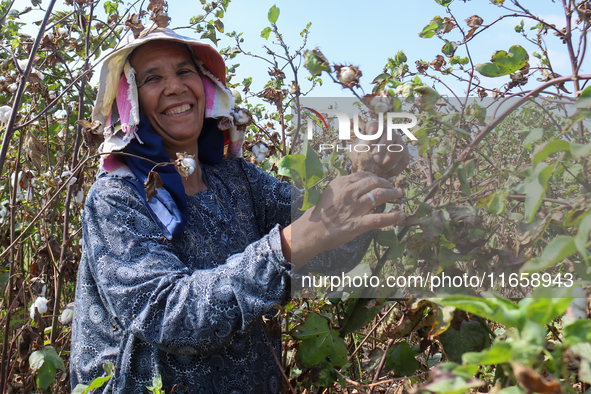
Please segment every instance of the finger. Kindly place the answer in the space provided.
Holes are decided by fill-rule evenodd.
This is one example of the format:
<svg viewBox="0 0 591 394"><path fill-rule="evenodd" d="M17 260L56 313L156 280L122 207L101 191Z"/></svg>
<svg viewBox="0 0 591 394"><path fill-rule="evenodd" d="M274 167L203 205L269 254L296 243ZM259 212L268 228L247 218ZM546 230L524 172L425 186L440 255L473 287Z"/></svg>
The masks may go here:
<svg viewBox="0 0 591 394"><path fill-rule="evenodd" d="M378 189L388 189L393 190L395 189L391 182L386 179L373 174L370 175L372 176L368 176L359 180L350 186L354 187L351 195L358 198L370 191Z"/></svg>
<svg viewBox="0 0 591 394"><path fill-rule="evenodd" d="M396 188L378 188L367 192L359 198L359 203L363 205L368 207L368 211L380 205L390 202L394 201L404 196L403 190Z"/></svg>
<svg viewBox="0 0 591 394"><path fill-rule="evenodd" d="M392 213L388 213L374 214L366 215L359 219L359 229L364 231L368 231L374 229L395 225L403 221L406 217L403 212L394 212Z"/></svg>

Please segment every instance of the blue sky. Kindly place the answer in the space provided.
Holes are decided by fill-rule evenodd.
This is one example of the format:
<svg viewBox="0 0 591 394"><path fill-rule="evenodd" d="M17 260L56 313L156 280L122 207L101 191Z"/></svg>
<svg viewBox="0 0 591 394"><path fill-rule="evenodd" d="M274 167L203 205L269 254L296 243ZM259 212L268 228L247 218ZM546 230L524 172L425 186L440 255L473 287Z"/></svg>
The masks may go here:
<svg viewBox="0 0 591 394"><path fill-rule="evenodd" d="M371 80L380 73L387 60L401 50L407 54L411 71L415 71L414 61L420 59L430 62L441 50L443 42L436 37L425 39L419 37L417 33L435 16L447 17L446 9L432 0L359 1L345 0L335 1L233 0L223 20L227 32L234 30L243 33L243 48L256 54L266 55L264 44L277 51L281 51L272 34L267 41L259 35L268 24L267 11L275 3L280 10L277 26L293 50L301 45L300 33L308 22L312 22L307 48L311 49L318 46L331 63L351 64L359 66L363 73L362 85L366 92L371 92ZM522 18L508 18L479 36L469 46L474 63L487 62L495 50L508 50L511 45L520 44L530 52L530 62L533 68L537 63L537 59L531 57L532 45L513 31ZM487 0L455 0L450 8L462 27L466 27L464 20L474 14L484 19L485 25L507 11L493 5ZM268 77L268 64L262 60L239 56L231 63L240 63L235 81L240 81L249 76L253 77L253 90L261 90ZM550 0L520 0L522 5L559 28L565 27L565 23L560 2L554 3ZM196 0L185 1L169 0L169 14L172 19L171 27L186 25L191 17L203 13L200 2ZM550 32L546 37L555 70L564 76L571 73L565 46ZM313 96L350 96L349 92L334 84L325 76L325 84L313 92ZM448 85L461 94L465 85L447 78ZM40 20L44 14L40 11L34 11L26 15L26 21ZM219 48L234 44L233 38L223 37L219 44ZM26 0L17 0L14 8L21 9L31 4ZM457 41L461 36L455 28L446 38ZM506 76L493 81L496 86L508 81L510 77ZM589 58L580 72L591 72ZM310 74L303 67L299 74L301 80ZM183 29L182 35L195 35L190 29ZM457 54L465 56L464 48L458 50ZM58 9L68 9L64 4L58 4ZM286 69L287 79L291 81L290 71ZM43 0L42 5L46 7L50 0ZM534 80L526 88L535 86ZM442 93L446 93L443 88L438 88ZM533 24L526 22L526 28Z"/></svg>

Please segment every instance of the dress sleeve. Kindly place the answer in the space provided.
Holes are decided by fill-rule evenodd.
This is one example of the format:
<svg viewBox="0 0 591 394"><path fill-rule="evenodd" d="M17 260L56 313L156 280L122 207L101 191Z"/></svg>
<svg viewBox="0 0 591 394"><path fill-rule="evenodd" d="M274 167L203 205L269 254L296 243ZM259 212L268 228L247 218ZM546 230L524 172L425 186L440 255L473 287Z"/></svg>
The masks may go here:
<svg viewBox="0 0 591 394"><path fill-rule="evenodd" d="M293 204L301 193L298 189L285 182L280 181L255 165L242 160L242 166L252 192L254 205L259 229L263 235L269 232L271 228L278 224L283 227L288 226L292 221L292 209L297 203Z"/></svg>
<svg viewBox="0 0 591 394"><path fill-rule="evenodd" d="M233 333L246 332L257 318L289 297L289 263L283 258L278 225L271 229L269 233L247 247L244 252L230 256L225 263L211 269L191 270L181 262L150 216L145 207L130 188L118 179L100 178L93 186L87 198L83 219L84 245L90 270L103 303L120 327L142 340L168 352L190 354L210 352L230 343Z"/></svg>

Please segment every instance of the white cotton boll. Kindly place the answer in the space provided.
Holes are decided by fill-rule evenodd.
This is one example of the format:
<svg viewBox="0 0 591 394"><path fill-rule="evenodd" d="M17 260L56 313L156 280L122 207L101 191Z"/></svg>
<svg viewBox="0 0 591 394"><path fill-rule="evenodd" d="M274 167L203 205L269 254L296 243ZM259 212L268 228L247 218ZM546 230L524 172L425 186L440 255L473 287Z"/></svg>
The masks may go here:
<svg viewBox="0 0 591 394"><path fill-rule="evenodd" d="M17 60L17 63L20 69L24 72L28 64L28 59L24 59L22 60Z"/></svg>
<svg viewBox="0 0 591 394"><path fill-rule="evenodd" d="M188 158L184 158L182 161L183 166L186 167L186 171L188 175L190 175L194 172L196 167L196 163L194 159L192 158L186 157Z"/></svg>
<svg viewBox="0 0 591 394"><path fill-rule="evenodd" d="M11 176L11 184L15 187L17 188L17 192L20 192L21 186L20 188L20 184L17 180L17 179L20 180L22 175L22 171L20 171L18 175L18 178L16 173L13 173Z"/></svg>
<svg viewBox="0 0 591 394"><path fill-rule="evenodd" d="M259 152L259 146L255 144L255 145L252 146L251 151L254 154L252 155L258 156Z"/></svg>
<svg viewBox="0 0 591 394"><path fill-rule="evenodd" d="M63 27L59 27L58 29L57 27L57 34L61 36L64 36L68 34L68 30L67 29Z"/></svg>
<svg viewBox="0 0 591 394"><path fill-rule="evenodd" d="M256 157L256 159L257 163L261 163L262 162L266 159L266 155L263 153L259 153Z"/></svg>
<svg viewBox="0 0 591 394"><path fill-rule="evenodd" d="M83 188L81 188L74 197L74 201L77 203L82 203L84 199L84 193L82 189Z"/></svg>
<svg viewBox="0 0 591 394"><path fill-rule="evenodd" d="M35 307L39 312L41 314L46 313L48 308L47 307L48 300L44 297L38 297L35 301L31 306L30 315L31 319L34 319L35 315Z"/></svg>
<svg viewBox="0 0 591 394"><path fill-rule="evenodd" d="M262 144L260 144L259 147L259 152L261 153L268 154L266 153L270 150L269 149L266 145Z"/></svg>
<svg viewBox="0 0 591 394"><path fill-rule="evenodd" d="M54 112L54 117L57 119L64 119L67 115L67 111L65 110L58 110Z"/></svg>
<svg viewBox="0 0 591 394"><path fill-rule="evenodd" d="M40 80L39 82L43 81L44 77L43 73L42 73L38 70L33 68L30 73L30 77L31 76Z"/></svg>
<svg viewBox="0 0 591 394"><path fill-rule="evenodd" d="M354 70L350 67L345 67L341 68L340 77L340 82L347 86L352 82L356 81L357 80L357 76Z"/></svg>
<svg viewBox="0 0 591 394"><path fill-rule="evenodd" d="M73 177L68 181L67 185L68 187L71 186L77 182L77 177Z"/></svg>
<svg viewBox="0 0 591 394"><path fill-rule="evenodd" d="M52 100L56 98L57 96L57 95L56 91L52 90L51 89L48 93L49 98Z"/></svg>
<svg viewBox="0 0 591 394"><path fill-rule="evenodd" d="M0 108L0 123L4 123L8 122L9 119L12 111L12 108L9 106L3 106L1 107Z"/></svg>
<svg viewBox="0 0 591 394"><path fill-rule="evenodd" d="M74 303L70 303L68 304L67 304L60 317L60 322L65 325L72 323L73 319L74 312L74 308L75 304Z"/></svg>
<svg viewBox="0 0 591 394"><path fill-rule="evenodd" d="M32 189L33 188L29 187L26 192L24 198L29 202L33 201L33 196Z"/></svg>
<svg viewBox="0 0 591 394"><path fill-rule="evenodd" d="M372 110L377 113L383 113L387 112L390 108L390 104L386 98L378 97L373 97L371 100L369 105Z"/></svg>
<svg viewBox="0 0 591 394"><path fill-rule="evenodd" d="M250 121L250 117L248 113L245 110L241 109L240 109L237 114L235 121L236 125L242 125L247 123Z"/></svg>
<svg viewBox="0 0 591 394"><path fill-rule="evenodd" d="M53 40L54 36L53 32L50 31L46 33L46 37L50 40Z"/></svg>
<svg viewBox="0 0 591 394"><path fill-rule="evenodd" d="M8 214L8 210L4 205L0 205L0 223L3 223L5 218Z"/></svg>
<svg viewBox="0 0 591 394"><path fill-rule="evenodd" d="M7 90L11 93L14 93L18 88L18 87L17 83L13 83L7 86Z"/></svg>
<svg viewBox="0 0 591 394"><path fill-rule="evenodd" d="M45 294L47 289L47 285L44 284L41 291L41 294Z"/></svg>
<svg viewBox="0 0 591 394"><path fill-rule="evenodd" d="M73 173L67 169L65 170L64 170L60 176L62 178L70 177Z"/></svg>

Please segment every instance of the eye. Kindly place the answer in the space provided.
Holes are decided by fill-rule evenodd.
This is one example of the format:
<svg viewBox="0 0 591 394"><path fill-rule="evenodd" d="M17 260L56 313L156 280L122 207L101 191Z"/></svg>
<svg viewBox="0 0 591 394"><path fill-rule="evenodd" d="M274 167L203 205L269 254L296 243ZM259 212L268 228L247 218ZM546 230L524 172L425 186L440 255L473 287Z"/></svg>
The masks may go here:
<svg viewBox="0 0 591 394"><path fill-rule="evenodd" d="M151 83L156 82L160 80L160 77L155 75L153 75L146 77L144 80L144 84L149 83Z"/></svg>
<svg viewBox="0 0 591 394"><path fill-rule="evenodd" d="M182 69L177 72L178 75L186 75L191 74L196 72L190 69Z"/></svg>

